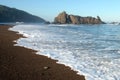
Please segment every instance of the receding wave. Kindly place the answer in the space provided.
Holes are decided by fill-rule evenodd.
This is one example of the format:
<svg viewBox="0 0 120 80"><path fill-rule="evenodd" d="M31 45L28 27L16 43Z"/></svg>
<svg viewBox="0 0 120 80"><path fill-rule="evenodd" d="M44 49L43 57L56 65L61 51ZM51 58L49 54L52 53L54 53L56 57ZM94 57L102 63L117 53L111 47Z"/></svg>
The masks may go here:
<svg viewBox="0 0 120 80"><path fill-rule="evenodd" d="M33 49L38 51L37 54L44 55L52 58L58 60L58 63L62 64L61 63L71 67L74 70L78 71L78 74L82 74L85 75L86 79L87 80L120 80L120 35L120 26L114 27L112 27L116 25L17 25L10 29L10 30L17 31L27 37L28 38L20 38L17 42L16 46L22 46Z"/></svg>

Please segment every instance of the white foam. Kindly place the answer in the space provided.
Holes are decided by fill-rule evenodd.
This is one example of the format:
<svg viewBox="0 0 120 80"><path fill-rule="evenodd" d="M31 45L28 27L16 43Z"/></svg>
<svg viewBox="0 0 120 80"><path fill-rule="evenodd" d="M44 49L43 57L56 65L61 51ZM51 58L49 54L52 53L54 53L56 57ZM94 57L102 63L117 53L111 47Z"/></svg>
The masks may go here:
<svg viewBox="0 0 120 80"><path fill-rule="evenodd" d="M95 39L91 39L95 36L84 31L78 31L78 32L70 30L71 29L65 28L51 27L54 25L17 25L10 29L10 30L17 31L21 34L29 38L22 38L18 40L16 45L21 46L27 47L28 48L33 49L38 51L37 54L44 55L49 57L53 59L59 60L59 62L57 63L64 64L67 66L69 66L74 70L78 71L78 74L82 74L85 75L86 79L87 80L120 80L119 75L120 77L120 59L118 54L115 54L120 51L117 51L114 55L112 51L111 53L111 49L115 48L116 50L116 47L112 46L111 42L100 41L96 41L96 37ZM97 47L103 47L103 49L97 49L99 50L94 49ZM59 25L62 26L71 26L69 25ZM107 47L108 45L112 47ZM104 39L105 37L101 38ZM73 26L72 24L71 28ZM78 27L77 25L76 29ZM116 45L115 42L114 44ZM56 26L55 24L54 26ZM119 47L118 45L117 47Z"/></svg>

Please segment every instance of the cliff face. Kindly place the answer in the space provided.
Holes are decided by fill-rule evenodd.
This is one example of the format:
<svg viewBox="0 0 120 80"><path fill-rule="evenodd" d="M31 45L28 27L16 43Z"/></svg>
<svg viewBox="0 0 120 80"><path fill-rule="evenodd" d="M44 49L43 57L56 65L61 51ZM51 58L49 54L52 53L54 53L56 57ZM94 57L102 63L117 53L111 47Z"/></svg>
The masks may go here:
<svg viewBox="0 0 120 80"><path fill-rule="evenodd" d="M62 24L68 23L67 22L67 15L64 11L62 14L61 12L58 16L58 17L55 18L56 23L60 23L59 22Z"/></svg>
<svg viewBox="0 0 120 80"><path fill-rule="evenodd" d="M41 18L28 13L24 11L13 8L11 8L6 6L0 5L0 22L47 22L45 20Z"/></svg>
<svg viewBox="0 0 120 80"><path fill-rule="evenodd" d="M98 15L97 18L91 17L84 17L73 15L68 15L65 11L61 13L56 17L55 16L54 23L59 24L100 24L104 23L100 18Z"/></svg>

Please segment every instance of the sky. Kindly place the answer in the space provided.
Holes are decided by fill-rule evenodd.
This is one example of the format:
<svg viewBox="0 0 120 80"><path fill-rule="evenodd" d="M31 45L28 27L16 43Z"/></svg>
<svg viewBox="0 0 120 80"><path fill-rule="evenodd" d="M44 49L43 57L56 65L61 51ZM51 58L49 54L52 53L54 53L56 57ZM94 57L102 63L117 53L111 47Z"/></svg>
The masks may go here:
<svg viewBox="0 0 120 80"><path fill-rule="evenodd" d="M6 5L6 6L15 8L26 11L32 14L40 17L46 20L51 22L55 20L53 19L61 12L65 11L69 14L72 14L82 16L94 16L92 17L100 16L103 21L108 22L115 21L119 21L120 23L120 0L0 0L0 4L2 5Z"/></svg>

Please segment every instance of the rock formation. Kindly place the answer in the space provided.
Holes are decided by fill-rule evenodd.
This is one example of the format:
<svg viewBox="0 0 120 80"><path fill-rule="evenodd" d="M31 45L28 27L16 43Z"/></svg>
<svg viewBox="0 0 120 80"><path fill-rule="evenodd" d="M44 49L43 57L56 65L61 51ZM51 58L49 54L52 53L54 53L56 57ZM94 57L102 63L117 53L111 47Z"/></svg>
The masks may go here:
<svg viewBox="0 0 120 80"><path fill-rule="evenodd" d="M61 13L56 17L55 16L54 23L57 24L103 24L104 23L100 18L98 15L97 18L91 17L84 17L73 15L68 15L65 11Z"/></svg>
<svg viewBox="0 0 120 80"><path fill-rule="evenodd" d="M63 12L59 14L58 17L55 18L55 23L59 23L59 21L62 25L63 24L67 23L68 18L67 20L68 14L67 16L66 12Z"/></svg>

